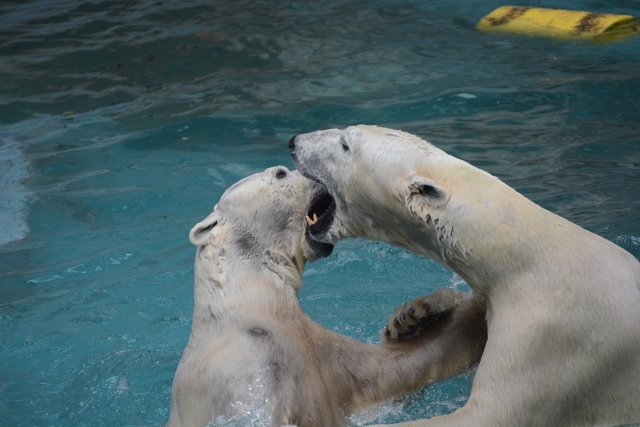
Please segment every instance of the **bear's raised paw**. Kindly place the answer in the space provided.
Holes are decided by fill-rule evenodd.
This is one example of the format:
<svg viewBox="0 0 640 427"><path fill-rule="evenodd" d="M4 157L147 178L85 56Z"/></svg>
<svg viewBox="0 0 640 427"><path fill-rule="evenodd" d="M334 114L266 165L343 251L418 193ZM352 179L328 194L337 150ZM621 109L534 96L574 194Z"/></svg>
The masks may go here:
<svg viewBox="0 0 640 427"><path fill-rule="evenodd" d="M394 310L394 313L390 316L387 324L383 329L381 333L382 342L386 343L390 343L408 339L417 335L421 332L428 326L439 319L444 315L450 312L459 305L463 298L463 294L449 289L442 288L437 290L428 296L423 296L410 301Z"/></svg>

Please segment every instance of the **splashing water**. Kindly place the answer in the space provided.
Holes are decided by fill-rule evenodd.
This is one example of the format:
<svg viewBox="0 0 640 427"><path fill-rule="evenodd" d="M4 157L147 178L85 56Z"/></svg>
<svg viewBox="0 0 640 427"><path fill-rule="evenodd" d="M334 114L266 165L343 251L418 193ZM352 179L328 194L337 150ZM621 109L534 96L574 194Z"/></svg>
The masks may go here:
<svg viewBox="0 0 640 427"><path fill-rule="evenodd" d="M253 382L247 386L247 399L242 401L238 401L231 404L233 415L218 417L207 425L210 427L242 427L246 426L257 427L269 427L271 422L271 417L269 411L269 400L266 393L266 386L262 379L262 371L253 375Z"/></svg>

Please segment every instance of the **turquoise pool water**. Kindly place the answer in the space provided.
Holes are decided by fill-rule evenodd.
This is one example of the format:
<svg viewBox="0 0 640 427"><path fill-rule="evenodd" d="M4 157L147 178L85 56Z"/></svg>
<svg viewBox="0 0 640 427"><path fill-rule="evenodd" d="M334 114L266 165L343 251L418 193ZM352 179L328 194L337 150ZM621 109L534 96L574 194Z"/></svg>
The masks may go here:
<svg viewBox="0 0 640 427"><path fill-rule="evenodd" d="M496 175L539 204L620 245L640 258L640 39L606 45L480 34L473 29L477 20L504 2L451 0L411 1L143 1L40 0L29 3L3 2L0 8L0 245L0 426L158 426L168 418L171 380L190 331L194 249L186 239L190 228L208 214L225 188L246 175L280 163L293 168L286 142L296 133L360 123L377 124L407 130ZM308 265L300 298L312 317L329 328L372 343L393 307L441 286L467 286L435 263L382 244L353 239L339 244L331 258ZM473 376L473 371L354 418L353 425L404 420L451 412L465 403ZM640 15L638 1L536 0L526 4ZM220 420L217 425L265 425L250 414L244 420Z"/></svg>

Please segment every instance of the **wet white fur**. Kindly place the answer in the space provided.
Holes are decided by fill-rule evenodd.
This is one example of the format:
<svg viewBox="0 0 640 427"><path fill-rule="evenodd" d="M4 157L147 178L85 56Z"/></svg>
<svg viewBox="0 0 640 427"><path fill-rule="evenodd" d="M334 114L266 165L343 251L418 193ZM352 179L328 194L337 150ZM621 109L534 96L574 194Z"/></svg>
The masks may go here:
<svg viewBox="0 0 640 427"><path fill-rule="evenodd" d="M620 247L538 206L486 172L448 154L413 135L381 127L359 126L297 135L292 155L300 171L325 183L336 199L337 216L328 234L319 238L332 243L347 237L363 236L395 244L431 258L461 275L488 302L488 342L477 371L468 403L454 414L403 424L407 426L542 426L605 426L640 421L640 262Z"/></svg>
<svg viewBox="0 0 640 427"><path fill-rule="evenodd" d="M345 425L351 413L392 398L465 369L479 359L485 339L484 329L476 326L482 322L484 308L473 299L465 299L447 316L416 338L394 344L376 345L362 343L331 331L312 321L301 309L296 293L302 286L301 274L306 260L318 255L304 240L306 210L313 184L298 173L279 166L246 178L228 189L210 215L191 230L190 241L198 246L195 262L194 310L191 335L174 377L169 427L202 427L220 415L230 416L247 408L269 419L272 426L294 424L300 427L336 426Z"/></svg>

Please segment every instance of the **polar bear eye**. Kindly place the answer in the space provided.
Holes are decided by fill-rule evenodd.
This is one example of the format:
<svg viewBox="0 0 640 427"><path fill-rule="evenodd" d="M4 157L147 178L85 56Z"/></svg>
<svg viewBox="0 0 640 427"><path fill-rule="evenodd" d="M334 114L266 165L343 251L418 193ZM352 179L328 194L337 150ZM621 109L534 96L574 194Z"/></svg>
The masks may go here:
<svg viewBox="0 0 640 427"><path fill-rule="evenodd" d="M422 186L418 187L419 193L425 196L432 198L439 198L441 195L439 191L433 186L429 185L420 185Z"/></svg>
<svg viewBox="0 0 640 427"><path fill-rule="evenodd" d="M345 141L343 140L341 140L341 144L344 151L349 151L349 147Z"/></svg>
<svg viewBox="0 0 640 427"><path fill-rule="evenodd" d="M275 174L275 177L278 179L283 179L287 175L286 171L282 169L278 169Z"/></svg>

